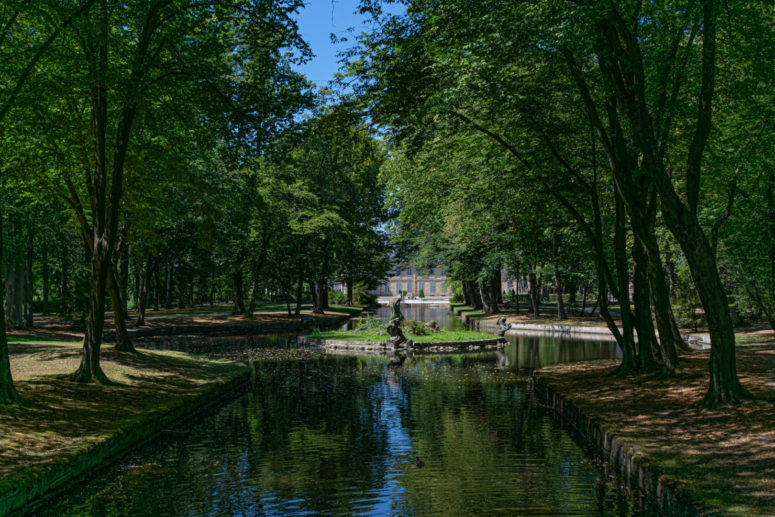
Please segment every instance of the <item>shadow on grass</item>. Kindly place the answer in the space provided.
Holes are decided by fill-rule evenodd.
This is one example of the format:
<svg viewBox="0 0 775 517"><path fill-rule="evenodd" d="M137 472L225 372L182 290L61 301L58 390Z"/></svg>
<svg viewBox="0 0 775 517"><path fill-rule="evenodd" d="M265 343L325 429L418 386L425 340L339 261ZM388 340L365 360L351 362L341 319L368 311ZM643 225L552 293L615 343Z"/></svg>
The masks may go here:
<svg viewBox="0 0 775 517"><path fill-rule="evenodd" d="M15 383L25 401L24 405L13 405L0 408L0 477L31 475L81 451L119 431L139 425L151 415L165 412L171 407L206 390L211 383L230 379L242 369L234 363L219 363L167 353L145 352L137 354L102 348L102 365L113 382L110 386L93 383L82 384L70 380L69 366L77 363L81 347L54 344L15 343L12 350L11 363L24 363L25 367L37 370L35 374Z"/></svg>

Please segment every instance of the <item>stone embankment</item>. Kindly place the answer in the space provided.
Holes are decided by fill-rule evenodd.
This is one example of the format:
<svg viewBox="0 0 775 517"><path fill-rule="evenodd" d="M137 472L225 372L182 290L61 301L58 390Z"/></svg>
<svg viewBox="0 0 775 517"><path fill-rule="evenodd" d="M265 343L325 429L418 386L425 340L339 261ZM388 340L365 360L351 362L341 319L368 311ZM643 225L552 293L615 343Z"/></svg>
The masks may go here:
<svg viewBox="0 0 775 517"><path fill-rule="evenodd" d="M504 347L507 343L503 338L493 338L493 339L461 341L415 342L410 349L414 353L464 352L492 350ZM325 350L347 350L356 353L362 352L369 353L388 353L399 350L387 345L383 342L374 342L325 339L301 336L297 338L298 345L319 347Z"/></svg>
<svg viewBox="0 0 775 517"><path fill-rule="evenodd" d="M615 339L608 327L598 326L589 326L554 324L528 324L512 323L512 328L506 333L513 335L524 335L556 338L577 339L589 341L611 341ZM453 312L472 330L495 333L498 327L494 321L485 321L470 317L459 308L454 308ZM700 350L708 349L710 345L710 339L708 335L702 334L681 334L685 342L693 348Z"/></svg>
<svg viewBox="0 0 775 517"><path fill-rule="evenodd" d="M183 400L177 405L166 412L158 414L149 414L147 420L141 425L134 426L96 443L87 450L70 458L66 462L60 463L28 482L13 485L0 493L0 516L19 510L25 513L31 513L45 504L46 497L80 478L107 466L134 449L147 443L161 435L170 428L218 405L249 387L253 371L246 368L244 372L223 383L215 383L200 395Z"/></svg>
<svg viewBox="0 0 775 517"><path fill-rule="evenodd" d="M556 392L551 385L542 380L540 370L536 370L533 375L533 391L537 398L550 409L555 420L565 427L571 429L589 446L593 448L613 471L614 477L630 496L640 495L644 497L664 515L677 516L695 516L704 514L704 505L691 499L688 495L654 469L643 456L635 452L634 448L605 430L599 423L585 415L572 403Z"/></svg>

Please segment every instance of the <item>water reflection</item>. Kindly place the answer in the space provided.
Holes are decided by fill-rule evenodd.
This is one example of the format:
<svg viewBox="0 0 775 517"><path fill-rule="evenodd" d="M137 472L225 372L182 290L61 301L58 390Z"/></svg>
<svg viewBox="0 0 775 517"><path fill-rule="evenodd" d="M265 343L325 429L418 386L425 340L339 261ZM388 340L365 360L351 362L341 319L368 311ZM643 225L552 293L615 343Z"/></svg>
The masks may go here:
<svg viewBox="0 0 775 517"><path fill-rule="evenodd" d="M426 515L538 514L545 515L629 515L631 509L563 430L555 426L541 408L534 405L527 386L514 371L497 369L513 357L491 353L474 356L415 357L406 359L402 368L387 368L387 359L321 356L309 361L259 363L253 391L193 425L187 438L163 439L143 449L61 501L41 511L41 515L305 515L317 514ZM417 456L426 464L417 468Z"/></svg>

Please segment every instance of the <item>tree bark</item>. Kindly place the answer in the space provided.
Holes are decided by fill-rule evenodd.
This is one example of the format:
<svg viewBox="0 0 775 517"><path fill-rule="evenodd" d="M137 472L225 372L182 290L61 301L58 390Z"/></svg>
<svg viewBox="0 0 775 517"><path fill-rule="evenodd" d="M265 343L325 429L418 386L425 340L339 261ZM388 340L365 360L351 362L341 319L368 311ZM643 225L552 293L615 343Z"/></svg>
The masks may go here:
<svg viewBox="0 0 775 517"><path fill-rule="evenodd" d="M232 274L233 282L233 289L234 305L233 314L244 314L245 312L244 292L243 285L243 272L241 268L239 268Z"/></svg>
<svg viewBox="0 0 775 517"><path fill-rule="evenodd" d="M138 316L136 322L136 326L140 326L145 325L145 317L147 301L148 284L150 268L151 268L151 259L147 259L145 264L139 272L137 290L137 306Z"/></svg>
<svg viewBox="0 0 775 517"><path fill-rule="evenodd" d="M481 299L483 312L487 314L496 314L500 312L498 305L498 294L500 291L500 269L497 272L492 274L489 280L479 286L479 292Z"/></svg>
<svg viewBox="0 0 775 517"><path fill-rule="evenodd" d="M49 268L47 247L43 245L42 256L42 276L43 288L42 311L43 315L49 315L50 279L50 272Z"/></svg>
<svg viewBox="0 0 775 517"><path fill-rule="evenodd" d="M173 305L173 268L171 264L168 264L166 270L166 275L165 306L166 309L171 309Z"/></svg>
<svg viewBox="0 0 775 517"><path fill-rule="evenodd" d="M161 292L160 283L160 271L161 267L160 258L154 262L153 271L153 310L158 311L160 307L160 296Z"/></svg>
<svg viewBox="0 0 775 517"><path fill-rule="evenodd" d="M65 313L70 297L68 286L69 282L68 274L69 264L68 256L66 246L63 245L60 263L60 276L59 291L60 303L59 310L60 314Z"/></svg>
<svg viewBox="0 0 775 517"><path fill-rule="evenodd" d="M654 357L653 351L659 348L654 331L651 312L649 282L647 268L647 260L636 237L636 241L633 247L633 276L635 325L637 330L638 342L638 356L640 368L644 371L649 372L658 370L659 366Z"/></svg>
<svg viewBox="0 0 775 517"><path fill-rule="evenodd" d="M637 360L634 332L635 322L635 316L631 308L630 297L629 266L627 256L627 242L626 211L619 193L615 191L615 218L614 251L616 278L617 285L616 292L620 307L620 316L622 323L622 331L623 345L632 356L633 360L626 363L626 369L623 363L619 370L619 374L628 374L640 369L640 365Z"/></svg>
<svg viewBox="0 0 775 517"><path fill-rule="evenodd" d="M347 297L346 305L348 306L352 306L354 305L353 298L353 293L354 281L352 277L347 277L346 281Z"/></svg>
<svg viewBox="0 0 775 517"><path fill-rule="evenodd" d="M535 271L535 264L531 263L529 266L528 279L528 298L529 310L532 315L537 318L539 317L540 313L537 279Z"/></svg>
<svg viewBox="0 0 775 517"><path fill-rule="evenodd" d="M8 347L4 312L3 299L0 295L0 404L8 404L20 401L19 395L15 388L10 367L9 351ZM3 218L2 207L0 207L0 264L2 263L3 253ZM0 275L0 285L2 285L2 278Z"/></svg>
<svg viewBox="0 0 775 517"><path fill-rule="evenodd" d="M31 231L26 252L25 262L24 289L24 312L25 326L29 328L33 327L33 258L33 240L32 233Z"/></svg>
<svg viewBox="0 0 775 517"><path fill-rule="evenodd" d="M115 346L116 350L128 352L135 352L135 349L128 334L126 322L126 317L122 308L124 303L121 297L120 284L115 271L111 271L107 280L107 286L113 309L116 340Z"/></svg>
<svg viewBox="0 0 775 517"><path fill-rule="evenodd" d="M104 252L102 246L94 246L97 248L92 256L88 298L88 315L80 366L72 376L73 380L80 382L89 382L93 379L105 384L109 382L100 365L100 351L102 340L102 334L104 326L104 311L107 275L110 267L110 255Z"/></svg>
<svg viewBox="0 0 775 517"><path fill-rule="evenodd" d="M555 286L557 294L557 314L558 320L567 320L567 315L563 303L562 291L563 291L562 277L559 270L555 270L554 276L555 278Z"/></svg>

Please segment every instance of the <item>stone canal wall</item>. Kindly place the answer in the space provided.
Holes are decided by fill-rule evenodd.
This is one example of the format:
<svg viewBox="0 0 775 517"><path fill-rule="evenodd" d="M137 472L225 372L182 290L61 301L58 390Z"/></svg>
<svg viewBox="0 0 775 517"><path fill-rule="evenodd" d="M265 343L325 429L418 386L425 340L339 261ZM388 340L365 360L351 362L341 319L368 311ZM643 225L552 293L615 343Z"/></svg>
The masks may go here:
<svg viewBox="0 0 775 517"><path fill-rule="evenodd" d="M557 392L549 385L541 379L540 370L533 373L533 390L538 399L550 409L555 420L564 426L570 428L584 441L598 452L604 461L609 463L615 472L615 476L631 495L637 493L645 497L665 515L676 516L696 516L704 514L703 504L693 500L669 480L660 475L635 448L609 433L597 422L581 413L575 405Z"/></svg>
<svg viewBox="0 0 775 517"><path fill-rule="evenodd" d="M501 338L492 338L494 339L459 341L421 342L414 342L411 350L415 353L456 352L491 350L504 347L507 342ZM397 349L387 346L382 342L374 342L339 340L323 339L304 336L299 336L297 339L298 345L320 347L326 350L347 350L355 353L362 352L391 352Z"/></svg>
<svg viewBox="0 0 775 517"><path fill-rule="evenodd" d="M512 327L506 334L586 340L591 341L613 341L614 337L610 330L606 327L585 326L556 324L557 325L537 324L526 324L512 323ZM494 332L498 329L495 322L479 320L475 318L471 318L459 308L453 308L454 314L460 318L462 322L473 330L484 332ZM681 333L682 337L687 344L693 348L701 350L710 348L710 335Z"/></svg>
<svg viewBox="0 0 775 517"><path fill-rule="evenodd" d="M66 461L56 465L36 478L15 484L0 493L0 517L23 507L23 512L33 512L46 502L40 499L50 494L83 476L105 467L132 450L147 443L175 424L221 403L227 398L249 386L253 370L247 370L228 381L213 384L207 391L198 396L183 401L176 407L162 414L151 414L142 425L134 426L93 445L90 449L74 456Z"/></svg>

